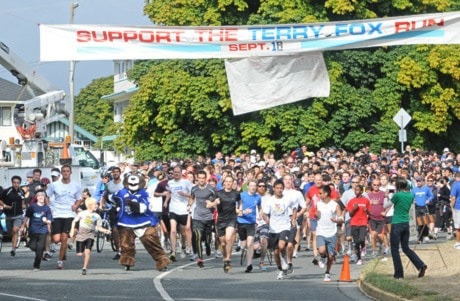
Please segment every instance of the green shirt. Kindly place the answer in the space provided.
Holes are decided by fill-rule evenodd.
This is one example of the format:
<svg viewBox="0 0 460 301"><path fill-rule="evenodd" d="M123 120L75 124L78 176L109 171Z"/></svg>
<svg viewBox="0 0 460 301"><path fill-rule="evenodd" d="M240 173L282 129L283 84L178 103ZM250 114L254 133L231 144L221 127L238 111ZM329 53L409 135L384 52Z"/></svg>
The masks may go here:
<svg viewBox="0 0 460 301"><path fill-rule="evenodd" d="M407 191L402 191L394 194L391 201L394 205L394 212L392 222L392 224L397 224L408 223L410 219L409 216L409 212L414 200L414 196L411 192Z"/></svg>

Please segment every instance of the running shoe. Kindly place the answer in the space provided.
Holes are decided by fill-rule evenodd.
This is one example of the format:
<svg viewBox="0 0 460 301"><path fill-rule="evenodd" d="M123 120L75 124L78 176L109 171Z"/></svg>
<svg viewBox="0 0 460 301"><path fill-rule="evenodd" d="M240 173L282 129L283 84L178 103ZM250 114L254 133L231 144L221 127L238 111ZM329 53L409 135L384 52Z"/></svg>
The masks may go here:
<svg viewBox="0 0 460 301"><path fill-rule="evenodd" d="M57 261L57 269L63 270L62 269L64 268L63 261Z"/></svg>
<svg viewBox="0 0 460 301"><path fill-rule="evenodd" d="M216 250L215 254L215 258L222 258L223 256L222 257L222 252L220 250Z"/></svg>
<svg viewBox="0 0 460 301"><path fill-rule="evenodd" d="M198 259L198 255L196 254L192 254L190 257L190 261L194 261Z"/></svg>
<svg viewBox="0 0 460 301"><path fill-rule="evenodd" d="M82 269L82 275L87 275L87 270L86 269Z"/></svg>
<svg viewBox="0 0 460 301"><path fill-rule="evenodd" d="M363 263L361 259L360 259L355 263L358 265L362 265L362 263Z"/></svg>
<svg viewBox="0 0 460 301"><path fill-rule="evenodd" d="M460 242L456 242L453 247L456 249L459 249L460 247Z"/></svg>
<svg viewBox="0 0 460 301"><path fill-rule="evenodd" d="M40 271L40 268L33 268L33 271L36 272Z"/></svg>
<svg viewBox="0 0 460 301"><path fill-rule="evenodd" d="M383 254L386 255L388 255L390 252L390 248L388 247L387 246L384 250Z"/></svg>
<svg viewBox="0 0 460 301"><path fill-rule="evenodd" d="M293 274L294 272L293 265L292 263L288 263L288 267L287 272L289 274Z"/></svg>
<svg viewBox="0 0 460 301"><path fill-rule="evenodd" d="M42 260L47 261L48 261L52 258L51 257L49 253L45 253L42 259Z"/></svg>
<svg viewBox="0 0 460 301"><path fill-rule="evenodd" d="M363 247L361 250L361 257L365 257L366 255L366 247Z"/></svg>
<svg viewBox="0 0 460 301"><path fill-rule="evenodd" d="M186 252L185 248L183 248L181 253L180 254L181 259L184 259L186 256Z"/></svg>
<svg viewBox="0 0 460 301"><path fill-rule="evenodd" d="M250 273L253 269L252 263L250 266L249 264L246 268L245 273Z"/></svg>
<svg viewBox="0 0 460 301"><path fill-rule="evenodd" d="M232 268L231 263L230 261L226 261L224 262L224 266L223 268L225 273L228 273Z"/></svg>
<svg viewBox="0 0 460 301"><path fill-rule="evenodd" d="M203 268L204 268L203 260L202 259L198 259L197 262L198 267Z"/></svg>
<svg viewBox="0 0 460 301"><path fill-rule="evenodd" d="M280 280L284 279L284 275L283 271L279 271L278 276L277 274L277 279Z"/></svg>
<svg viewBox="0 0 460 301"><path fill-rule="evenodd" d="M119 260L121 256L119 253L116 253L114 257L111 259L115 260Z"/></svg>
<svg viewBox="0 0 460 301"><path fill-rule="evenodd" d="M331 278L329 273L325 273L324 280L324 282L331 282Z"/></svg>
<svg viewBox="0 0 460 301"><path fill-rule="evenodd" d="M259 269L262 271L267 271L267 268L266 268L264 263L262 262L260 262L259 265Z"/></svg>
<svg viewBox="0 0 460 301"><path fill-rule="evenodd" d="M293 254L293 258L297 258L297 250L294 250Z"/></svg>
<svg viewBox="0 0 460 301"><path fill-rule="evenodd" d="M319 263L318 259L316 258L315 257L312 261L312 262L314 265L318 265Z"/></svg>
<svg viewBox="0 0 460 301"><path fill-rule="evenodd" d="M68 242L68 245L67 246L69 250L72 250L73 248L73 243L72 242Z"/></svg>
<svg viewBox="0 0 460 301"><path fill-rule="evenodd" d="M10 254L12 254L10 255L14 257L16 254L16 252L13 248L13 250L11 250Z"/></svg>
<svg viewBox="0 0 460 301"><path fill-rule="evenodd" d="M174 253L171 253L169 257L172 262L176 262L176 260L177 262L176 257Z"/></svg>

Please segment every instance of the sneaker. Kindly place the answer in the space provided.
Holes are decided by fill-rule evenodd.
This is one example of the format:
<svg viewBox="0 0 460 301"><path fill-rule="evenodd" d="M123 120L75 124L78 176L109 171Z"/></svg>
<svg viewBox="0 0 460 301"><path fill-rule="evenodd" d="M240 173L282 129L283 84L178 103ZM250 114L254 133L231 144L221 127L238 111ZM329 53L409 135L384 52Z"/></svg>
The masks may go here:
<svg viewBox="0 0 460 301"><path fill-rule="evenodd" d="M51 257L49 253L45 253L42 259L42 260L47 261L48 261L52 258Z"/></svg>
<svg viewBox="0 0 460 301"><path fill-rule="evenodd" d="M177 261L174 253L171 253L169 257L171 261L172 262L176 262Z"/></svg>
<svg viewBox="0 0 460 301"><path fill-rule="evenodd" d="M426 236L423 238L423 242L427 242L431 240L430 239L428 236Z"/></svg>
<svg viewBox="0 0 460 301"><path fill-rule="evenodd" d="M361 250L361 257L365 257L366 255L366 247L363 247Z"/></svg>
<svg viewBox="0 0 460 301"><path fill-rule="evenodd" d="M57 269L62 270L64 268L63 261L57 261Z"/></svg>
<svg viewBox="0 0 460 301"><path fill-rule="evenodd" d="M281 257L281 266L283 271L288 269L288 263L287 263L285 258L283 257Z"/></svg>
<svg viewBox="0 0 460 301"><path fill-rule="evenodd" d="M198 259L198 255L196 254L192 254L190 258L190 261L194 261Z"/></svg>
<svg viewBox="0 0 460 301"><path fill-rule="evenodd" d="M252 264L251 264L247 266L245 272L246 273L250 273L253 269L253 268Z"/></svg>
<svg viewBox="0 0 460 301"><path fill-rule="evenodd" d="M455 248L453 249L458 249L460 246L460 242L456 242L453 247Z"/></svg>
<svg viewBox="0 0 460 301"><path fill-rule="evenodd" d="M87 270L86 269L82 269L82 275L87 275Z"/></svg>
<svg viewBox="0 0 460 301"><path fill-rule="evenodd" d="M325 273L324 280L324 282L331 282L331 278L329 273Z"/></svg>
<svg viewBox="0 0 460 301"><path fill-rule="evenodd" d="M211 255L211 247L209 243L210 242L205 242L205 245L206 255L209 256Z"/></svg>
<svg viewBox="0 0 460 301"><path fill-rule="evenodd" d="M67 246L69 250L72 250L73 248L73 243L71 242L69 242Z"/></svg>
<svg viewBox="0 0 460 301"><path fill-rule="evenodd" d="M186 257L186 253L185 249L182 249L182 252L180 254L180 258L183 259Z"/></svg>
<svg viewBox="0 0 460 301"><path fill-rule="evenodd" d="M242 249L240 248L242 247L238 246L235 248L235 252L238 252Z"/></svg>
<svg viewBox="0 0 460 301"><path fill-rule="evenodd" d="M37 272L40 271L40 268L35 267L34 269L33 267L33 272Z"/></svg>
<svg viewBox="0 0 460 301"><path fill-rule="evenodd" d="M314 265L318 265L319 263L318 259L316 258L315 257L312 261L312 262Z"/></svg>
<svg viewBox="0 0 460 301"><path fill-rule="evenodd" d="M362 260L360 259L355 263L358 265L362 265Z"/></svg>
<svg viewBox="0 0 460 301"><path fill-rule="evenodd" d="M222 252L220 250L216 250L215 254L215 258L222 258L223 256L222 257Z"/></svg>
<svg viewBox="0 0 460 301"><path fill-rule="evenodd" d="M130 271L130 266L129 265L125 265L125 271Z"/></svg>
<svg viewBox="0 0 460 301"><path fill-rule="evenodd" d="M297 250L294 250L293 254L293 258L297 258Z"/></svg>
<svg viewBox="0 0 460 301"><path fill-rule="evenodd" d="M325 269L325 263L326 259L321 257L318 263L319 267L323 269L324 267Z"/></svg>
<svg viewBox="0 0 460 301"><path fill-rule="evenodd" d="M203 268L204 268L203 260L202 259L198 259L197 263L198 267Z"/></svg>
<svg viewBox="0 0 460 301"><path fill-rule="evenodd" d="M55 253L56 251L56 246L53 242L50 246L50 253Z"/></svg>
<svg viewBox="0 0 460 301"><path fill-rule="evenodd" d="M119 260L121 256L119 253L116 253L114 257L111 259L115 260Z"/></svg>
<svg viewBox="0 0 460 301"><path fill-rule="evenodd" d="M377 257L378 255L379 254L375 251L372 252L372 257Z"/></svg>
<svg viewBox="0 0 460 301"><path fill-rule="evenodd" d="M427 271L427 267L425 264L424 266L420 268L418 276L419 278L424 277L425 273L426 269Z"/></svg>
<svg viewBox="0 0 460 301"><path fill-rule="evenodd" d="M190 247L186 247L185 252L186 256L187 255L193 254L193 253Z"/></svg>
<svg viewBox="0 0 460 301"><path fill-rule="evenodd" d="M350 258L351 262L355 262L359 259L358 258L356 254L352 254L351 256L351 260Z"/></svg>
<svg viewBox="0 0 460 301"><path fill-rule="evenodd" d="M284 272L283 271L279 271L278 276L277 274L277 279L280 280L284 279Z"/></svg>
<svg viewBox="0 0 460 301"><path fill-rule="evenodd" d="M388 247L387 246L384 250L383 254L386 255L388 255L390 252L390 248Z"/></svg>
<svg viewBox="0 0 460 301"><path fill-rule="evenodd" d="M11 250L10 254L12 254L10 255L14 257L16 254L16 252L13 248L13 250Z"/></svg>
<svg viewBox="0 0 460 301"><path fill-rule="evenodd" d="M227 273L232 269L231 262L229 261L225 261L224 264L224 272Z"/></svg>
<svg viewBox="0 0 460 301"><path fill-rule="evenodd" d="M262 262L260 262L259 265L259 269L262 271L267 271L267 268L266 268L264 263Z"/></svg>
<svg viewBox="0 0 460 301"><path fill-rule="evenodd" d="M292 263L288 263L288 267L287 272L289 274L293 274L294 272Z"/></svg>
<svg viewBox="0 0 460 301"><path fill-rule="evenodd" d="M459 245L455 247L456 250L460 250L460 245Z"/></svg>

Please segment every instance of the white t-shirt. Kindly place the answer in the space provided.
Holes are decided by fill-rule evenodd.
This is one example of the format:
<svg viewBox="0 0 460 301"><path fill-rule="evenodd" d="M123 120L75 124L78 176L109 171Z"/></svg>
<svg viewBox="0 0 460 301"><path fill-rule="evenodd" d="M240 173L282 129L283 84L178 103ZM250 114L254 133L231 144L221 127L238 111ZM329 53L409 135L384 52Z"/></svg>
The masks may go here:
<svg viewBox="0 0 460 301"><path fill-rule="evenodd" d="M147 190L146 190L149 196L149 207L150 211L155 212L162 212L162 197L155 197L154 194L155 191L159 182L156 182L148 186Z"/></svg>
<svg viewBox="0 0 460 301"><path fill-rule="evenodd" d="M327 203L321 201L317 203L317 210L321 212L321 215L317 222L316 236L331 237L335 235L337 231L337 223L331 221L331 218L336 218L337 208L338 204L335 201L331 200Z"/></svg>
<svg viewBox="0 0 460 301"><path fill-rule="evenodd" d="M306 202L301 192L295 189L284 189L283 194L283 196L285 196L291 199L295 204L294 208L298 208L299 207L303 209L304 208L306 208ZM290 210L290 215L292 215L292 210Z"/></svg>
<svg viewBox="0 0 460 301"><path fill-rule="evenodd" d="M167 186L167 190L171 192L171 198L169 204L169 211L178 215L188 215L187 209L187 205L190 197L179 195L179 191L181 191L189 195L190 195L193 184L189 181L185 179L181 179L177 181L173 179L174 180L169 180Z"/></svg>
<svg viewBox="0 0 460 301"><path fill-rule="evenodd" d="M269 225L270 229L270 233L280 233L283 231L291 229L291 224L290 213L298 205L294 203L291 198L284 196L282 198L278 198L275 196L270 197L267 201L265 207L264 205L263 211L265 214L270 215Z"/></svg>
<svg viewBox="0 0 460 301"><path fill-rule="evenodd" d="M74 218L76 214L72 211L72 207L77 200L81 199L81 188L79 183L72 181L66 185L60 180L50 184L47 189L46 193L50 198L50 207L52 211L53 218Z"/></svg>

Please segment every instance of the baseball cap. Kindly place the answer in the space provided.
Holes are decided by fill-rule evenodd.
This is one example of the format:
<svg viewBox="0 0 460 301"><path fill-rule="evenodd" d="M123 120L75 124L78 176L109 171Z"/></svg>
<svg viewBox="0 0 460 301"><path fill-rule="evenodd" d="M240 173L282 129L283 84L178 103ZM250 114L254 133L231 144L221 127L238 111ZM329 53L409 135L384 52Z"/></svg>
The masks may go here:
<svg viewBox="0 0 460 301"><path fill-rule="evenodd" d="M447 148L444 148L443 152L450 152L449 148L445 147Z"/></svg>
<svg viewBox="0 0 460 301"><path fill-rule="evenodd" d="M28 171L26 175L27 178L33 178L33 171Z"/></svg>

